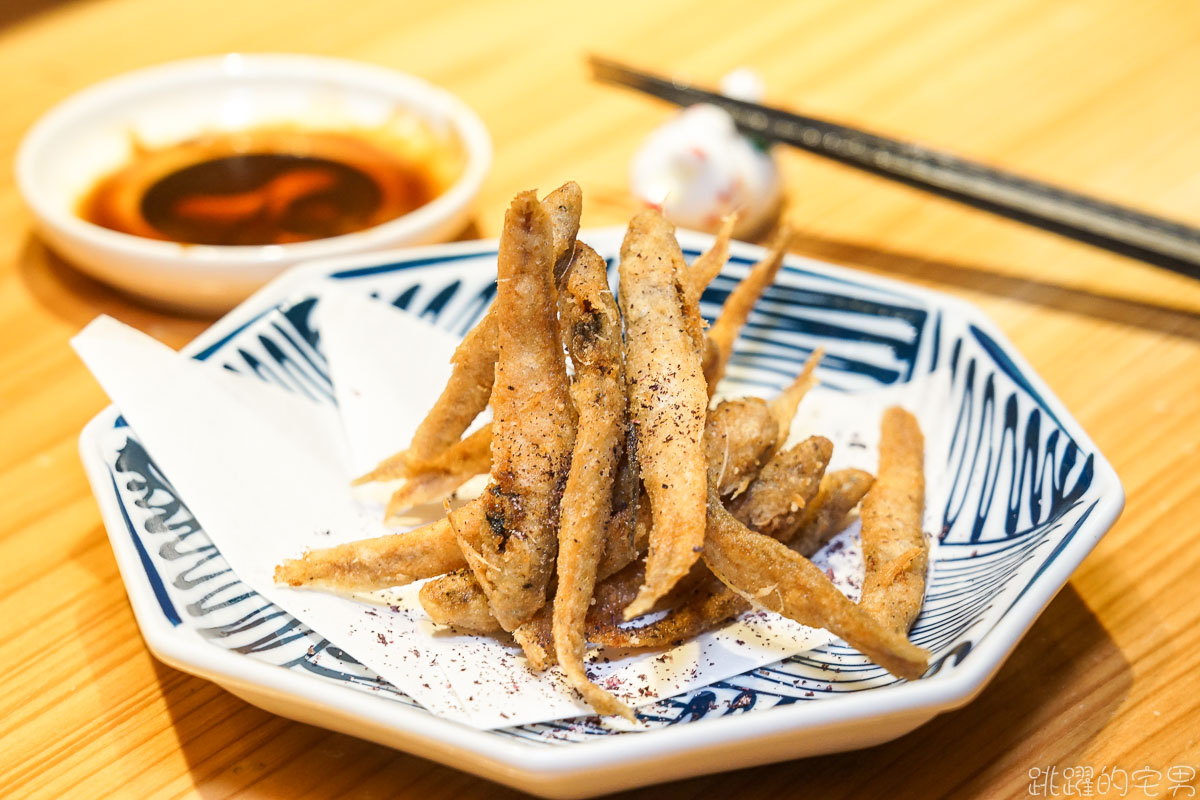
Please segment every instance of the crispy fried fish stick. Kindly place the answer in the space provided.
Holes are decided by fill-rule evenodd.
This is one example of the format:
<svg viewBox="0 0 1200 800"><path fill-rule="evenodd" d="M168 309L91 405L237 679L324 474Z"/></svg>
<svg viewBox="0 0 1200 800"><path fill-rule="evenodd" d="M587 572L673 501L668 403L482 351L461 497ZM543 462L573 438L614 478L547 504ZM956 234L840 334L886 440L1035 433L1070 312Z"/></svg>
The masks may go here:
<svg viewBox="0 0 1200 800"><path fill-rule="evenodd" d="M717 578L709 574L686 599L657 620L636 628L609 626L590 632L590 637L598 643L619 648L670 648L719 627L751 606ZM779 502L795 493L805 499L816 484L810 477L822 470L830 455L821 442L813 443L806 449L799 444L787 453L804 453L792 470L784 469L785 455L774 457L751 487L766 479L774 489L769 492L747 492L734 500L730 510L738 522L748 525L755 518L777 539L784 539L789 534L785 520L794 516L790 506ZM830 530L827 536L812 535L792 547L805 557L816 553L837 530ZM836 492L828 505L843 504L846 498ZM845 509L838 521L863 497L859 493ZM773 509L782 519L773 518L767 509ZM845 470L854 473L871 476L859 470ZM837 492L843 485L839 482L832 491Z"/></svg>
<svg viewBox="0 0 1200 800"><path fill-rule="evenodd" d="M838 636L894 675L908 679L920 678L927 666L928 653L909 642L904 634L885 627L842 594L812 562L770 537L753 532L730 515L714 492L710 494L708 538L704 556L706 564L723 582L753 605L784 615L803 624L824 628Z"/></svg>
<svg viewBox="0 0 1200 800"><path fill-rule="evenodd" d="M462 485L479 473L475 472L459 473L438 471L415 475L407 480L391 496L386 507L384 520L384 524L398 524L403 514L416 506L443 501Z"/></svg>
<svg viewBox="0 0 1200 800"><path fill-rule="evenodd" d="M616 500L614 495L614 512L609 521L605 539L606 543L604 553L597 570L597 578L601 580L621 570L629 564L644 555L648 546L652 518L648 499L643 495L635 504L616 511Z"/></svg>
<svg viewBox="0 0 1200 800"><path fill-rule="evenodd" d="M418 505L442 500L473 476L489 472L491 460L491 422L454 445L430 462L423 462L421 471L413 470L404 484L391 495L385 514L385 522Z"/></svg>
<svg viewBox="0 0 1200 800"><path fill-rule="evenodd" d="M749 485L746 491L731 502L729 510L735 517L753 530L780 540L790 537L799 526L805 509L818 492L822 477L832 455L833 444L824 437L814 436L772 457Z"/></svg>
<svg viewBox="0 0 1200 800"><path fill-rule="evenodd" d="M698 559L704 540L705 459L702 440L708 398L700 363L700 352L685 326L681 280L685 268L672 226L656 211L643 211L632 219L620 252L620 300L624 319L629 413L636 432L641 477L649 498L653 517L645 585L624 613L630 619L648 611Z"/></svg>
<svg viewBox="0 0 1200 800"><path fill-rule="evenodd" d="M663 618L639 627L622 628L623 617L604 613L605 605L599 601L588 614L587 640L610 647L633 648L651 648L668 647L717 627L748 608L748 604L705 570L686 590ZM716 474L719 464L728 464L734 473L754 477L763 447L762 436L768 446L773 440L774 420L765 403L757 397L725 402L726 412L715 418L710 414L705 443L721 438L722 446L707 448L710 474ZM531 645L542 648L540 656L530 661L547 666L554 663L552 656L544 652L550 633L544 629L545 621L541 614L513 633L529 653ZM597 597L614 597L629 589L628 570L597 584ZM763 493L755 502L744 503L741 507L742 514L753 514L759 501L769 496ZM639 516L639 528L644 528L650 517L644 513ZM689 581L685 579L677 583L677 589ZM726 446L733 456L724 455Z"/></svg>
<svg viewBox="0 0 1200 800"><path fill-rule="evenodd" d="M366 591L398 585L420 578L434 578L465 566L450 520L444 518L404 534L395 534L308 553L303 558L287 562L276 571L287 569L277 580L298 585L305 583L304 573L311 572L315 575L336 575L336 584L317 579L312 588L331 588L341 592ZM606 547L598 568L597 578L602 581L627 566L646 551L651 520L647 504L627 506L609 518L605 532ZM446 594L439 603L439 616L431 615L440 623L467 629L476 611L467 603L460 618L452 609L455 595ZM485 498L477 498L451 513L462 525L476 524L481 517ZM470 596L471 602L488 603L478 584L473 584L475 595ZM393 573L389 564L403 563L412 574ZM613 544L615 538L627 536L627 528L632 528L633 534L628 543ZM364 574L359 574L360 564L365 564ZM635 593L631 592L625 602L631 600ZM629 521L636 514L636 524Z"/></svg>
<svg viewBox="0 0 1200 800"><path fill-rule="evenodd" d="M723 267L728 258L729 241L737 215L730 215L723 220L721 229L709 250L702 254L691 267L684 268L679 276L684 327L702 357L706 347L704 331L707 325L700 311L699 303L704 290L711 281Z"/></svg>
<svg viewBox="0 0 1200 800"><path fill-rule="evenodd" d="M456 350L452 359L453 371L445 389L416 431L408 449L388 460L411 461L413 468L420 469L420 462L429 461L454 444L470 424L487 405L492 391L497 353L496 314L490 310L467 335ZM560 187L540 202L549 219L553 248L553 262L556 280L561 278L570 262L574 249L582 205L582 195L578 184L570 182Z"/></svg>
<svg viewBox="0 0 1200 800"><path fill-rule="evenodd" d="M393 480L411 477L426 473L446 472L480 474L488 472L490 468L491 423L489 422L467 437L455 443L432 459L421 461L412 460L404 450L382 461L370 472L353 480L351 484L356 486L372 482Z"/></svg>
<svg viewBox="0 0 1200 800"><path fill-rule="evenodd" d="M750 397L723 401L708 412L705 431L705 447L710 479L722 497L738 496L784 443L800 401L814 382L813 372L823 353L818 349L810 357L794 381L769 403L759 398Z"/></svg>
<svg viewBox="0 0 1200 800"><path fill-rule="evenodd" d="M736 495L744 490L770 455L778 437L779 427L767 403L759 398L750 397L722 402L709 411L705 424L704 445L710 481L716 485L721 496Z"/></svg>
<svg viewBox="0 0 1200 800"><path fill-rule="evenodd" d="M648 649L672 647L720 626L750 608L750 604L709 573L661 618L640 627L622 627L620 618L613 614L589 612L587 634L589 640L607 647ZM835 505L844 509L843 514L832 524L818 533L794 544L793 548L806 557L816 552L838 528L834 527L861 498L861 494L853 495L866 476L868 486L871 475L858 470L845 470L848 480L833 482L827 507L831 516ZM756 503L762 501L765 495L758 496L741 504L735 517L745 525L749 516L760 516ZM598 594L622 590L621 578L598 585ZM533 626L540 616L527 625Z"/></svg>
<svg viewBox="0 0 1200 800"><path fill-rule="evenodd" d="M290 559L277 566L274 575L276 583L285 583L295 587L329 589L337 591L368 591L404 584L414 579L435 576L464 566L465 562L453 534L451 518L458 524L466 525L482 519L483 501L478 499L454 511L450 517L408 532L351 542L333 547L309 551L298 559Z"/></svg>
<svg viewBox="0 0 1200 800"><path fill-rule="evenodd" d="M610 647L637 648L658 648L671 647L719 627L750 608L750 604L711 574L691 595L661 618L647 625L635 628L618 627L614 624L589 629L590 640ZM836 533L845 527L845 517L862 498L873 480L871 475L861 470L848 469L825 475L816 496L807 507L809 511L789 547L806 557L811 557ZM750 517L762 517L757 503L762 497L750 498L731 510L737 520L748 526ZM787 542L790 537L783 526L770 519L763 527L778 530L780 540Z"/></svg>
<svg viewBox="0 0 1200 800"><path fill-rule="evenodd" d="M791 229L785 224L780 228L767 255L752 267L747 276L735 286L727 298L714 324L709 328L704 359L704 373L710 397L715 390L724 373L736 339L759 297L773 282L781 266L791 238Z"/></svg>
<svg viewBox="0 0 1200 800"><path fill-rule="evenodd" d="M686 284L689 300L697 305L704 290L720 272L728 261L730 240L739 215L733 213L723 218L721 225L711 247L697 258L688 269Z"/></svg>
<svg viewBox="0 0 1200 800"><path fill-rule="evenodd" d="M775 458L774 480L767 476L774 490L742 494L731 506L735 518L747 526L753 518L784 542L794 536L791 547L805 557L811 556L844 526L846 516L862 498L873 480L871 474L855 469L842 470L819 477L829 456L828 441L817 437ZM750 608L750 604L710 574L698 584L660 619L639 627L621 627L622 620L613 614L589 613L587 635L590 641L609 647L637 649L668 648L718 627ZM789 525L795 516L790 506L777 501L798 494L806 500L815 485L814 476L820 479L820 487L805 507L798 531ZM622 588L621 578L598 583L598 594ZM549 633L534 634L540 615L524 631L526 637L548 639ZM736 453L742 443L737 440L739 430L751 435L754 428L734 427L732 445ZM775 520L766 510L768 503L785 519ZM784 469L783 464L795 459L797 470ZM770 422L774 417L766 413L765 418Z"/></svg>
<svg viewBox="0 0 1200 800"><path fill-rule="evenodd" d="M630 564L620 571L596 584L593 598L586 615L586 638L590 641L599 641L592 636L599 631L616 629L622 620L623 610L638 593L645 576L645 564L639 561ZM543 670L557 663L553 640L553 615L549 608L544 608L526 623L512 631L513 637L522 647L531 667L537 670Z"/></svg>
<svg viewBox="0 0 1200 800"><path fill-rule="evenodd" d="M585 618L593 594L611 512L613 490L626 428L625 389L621 318L608 284L606 262L586 244L578 244L560 302L560 320L576 374L570 390L577 411L578 423L570 467L562 497L558 537L557 586L553 604L553 637L556 656L571 684L598 713L635 718L630 708L588 680L583 661L586 645L584 634Z"/></svg>
<svg viewBox="0 0 1200 800"><path fill-rule="evenodd" d="M551 221L554 252L554 280L560 285L573 258L577 235L580 225L582 205L582 191L577 183L571 181L562 185L542 199L541 204L548 214Z"/></svg>
<svg viewBox="0 0 1200 800"><path fill-rule="evenodd" d="M890 629L906 633L920 612L924 592L928 550L922 527L924 504L924 446L922 434L914 415L898 407L891 407L885 412L882 422L878 477L862 502L862 544L866 567L861 603L863 609Z"/></svg>
<svg viewBox="0 0 1200 800"><path fill-rule="evenodd" d="M622 627L620 617L609 615L609 605L588 611L586 632L588 640L606 647L629 649L653 649L674 647L691 638L718 627L751 606L707 572L705 578L685 596L680 604L656 621L640 627ZM544 641L549 634L540 615L514 632L514 638L522 639L527 652L531 650L544 656L537 668L544 669L555 664L553 653L545 648ZM629 586L623 574L602 585L612 583L618 591Z"/></svg>
<svg viewBox="0 0 1200 800"><path fill-rule="evenodd" d="M598 580L618 571L645 551L650 522L648 510L641 502L642 491L638 474L635 433L630 425L626 424L621 455L613 485L611 503L611 514L604 537L605 544L604 553L598 568ZM639 526L639 515L645 519Z"/></svg>
<svg viewBox="0 0 1200 800"><path fill-rule="evenodd" d="M498 284L494 315L498 329L498 352L492 396L493 422L491 483L485 493L485 522L474 526L453 525L463 554L488 598L494 615L506 631L528 620L544 603L557 549L558 502L570 463L574 436L567 373L558 327L551 218L532 192L524 192L514 199L507 213L499 247Z"/></svg>
<svg viewBox="0 0 1200 800"><path fill-rule="evenodd" d="M601 562L592 600L586 615L586 639L609 646L634 647L620 626L623 621L623 610L634 598L644 580L645 563L633 560L644 553L650 525L648 506L643 504L639 509L635 552L623 561L606 556ZM493 617L491 624L480 620L480 612L485 609L490 616L486 597L473 576L468 573L465 581L455 573L434 578L421 590L421 603L437 623L471 632L497 632L502 630ZM532 619L513 630L512 635L524 650L531 667L540 671L557 663L553 639L552 607L548 605L539 610ZM657 609L692 598L697 586L690 586L677 597L674 591L656 605ZM616 569L609 573L604 569L615 565Z"/></svg>
<svg viewBox="0 0 1200 800"><path fill-rule="evenodd" d="M495 313L490 310L476 326L469 331L457 348L451 360L452 368L451 376L438 399L418 427L406 452L406 460L414 465L431 460L458 441L462 433L487 405L491 395L497 352L497 322Z"/></svg>
<svg viewBox="0 0 1200 800"><path fill-rule="evenodd" d="M804 555L811 555L822 547L837 533L846 527L847 517L868 491L875 479L871 474L859 469L844 469L823 475L817 494L805 508L797 529L790 535L786 534L776 537Z"/></svg>
<svg viewBox="0 0 1200 800"><path fill-rule="evenodd" d="M723 401L709 411L705 431L705 447L710 482L714 484L722 497L739 496L776 452L785 440L798 404L812 379L811 374L820 353L815 353L795 381L770 403L754 397Z"/></svg>
<svg viewBox="0 0 1200 800"><path fill-rule="evenodd" d="M356 577L354 564L360 549L347 546L311 553L301 560L307 569L318 569L322 573L340 573L337 588L341 591L365 591L404 582L408 577L419 578L437 575L463 565L452 528L445 519L407 534L384 536L370 542L371 561L381 564L382 577L373 580L370 567L362 581ZM755 397L722 402L710 413L706 423L705 444L710 467L721 477L721 492L727 494L743 488L757 475L764 456L774 441L777 427L769 404ZM622 459L613 495L613 513L609 520L604 554L598 568L598 580L604 580L645 552L651 524L648 500L632 501L639 491L635 457L630 465L629 453L633 446L633 437L627 437L626 452ZM813 552L844 526L845 515L857 504L874 478L860 470L843 470L827 494L828 475L822 483L822 489L806 510L798 535L818 542ZM427 551L435 549L446 557L429 561L429 565L409 576L388 571L386 564L419 562L416 541ZM289 568L289 575L300 575L298 564Z"/></svg>
<svg viewBox="0 0 1200 800"><path fill-rule="evenodd" d="M817 348L812 352L793 382L783 389L770 403L771 412L775 418L780 431L776 446L771 452L773 453L785 444L789 436L792 421L796 414L799 404L806 395L818 382L814 373L824 354L823 348Z"/></svg>
<svg viewBox="0 0 1200 800"><path fill-rule="evenodd" d="M711 615L717 613L719 608L732 607L726 599L710 598L707 605L701 606L694 599L708 587L713 591L726 590L723 584L715 580L702 562L698 562L690 573L652 607L652 612L672 609L667 616L645 626L632 628L623 627L623 609L635 596L644 578L644 563L635 561L619 572L596 584L595 594L586 616L585 637L587 641L612 647L631 648L651 648L678 637L670 631L682 629L680 622L672 618L676 610L688 604L698 606L693 613ZM558 662L553 648L553 616L543 609L529 621L512 632L513 637L521 644L532 667L540 671ZM709 630L729 618L724 616L698 631ZM630 637L631 632L649 632L644 639Z"/></svg>
<svg viewBox="0 0 1200 800"><path fill-rule="evenodd" d="M631 628L609 626L592 632L593 640L605 646L635 649L653 649L674 647L722 625L751 607L748 603L710 574L681 604L672 609L663 617L647 625Z"/></svg>
<svg viewBox="0 0 1200 800"><path fill-rule="evenodd" d="M621 611L635 597L644 577L644 563L635 560L645 552L650 524L648 506L643 505L639 509L633 549L629 551L623 548L620 556L610 556L608 549L600 563L592 602L587 613L589 631L602 625L617 626L622 620ZM440 624L466 629L478 625L479 607L487 608L487 599L474 576L469 574L465 583L454 582L454 592L447 591L439 596L436 614L429 613ZM532 667L539 670L556 663L551 632L552 606L544 606L530 621L513 630L513 636L525 648ZM540 655L529 650L530 641L539 641ZM447 574L433 579L431 583L451 579ZM497 622L492 622L492 631L502 630ZM632 509L627 508L623 513L630 513Z"/></svg>
<svg viewBox="0 0 1200 800"><path fill-rule="evenodd" d="M483 635L501 632L501 627L491 612L486 598L470 570L463 568L428 581L420 588L419 599L423 608L434 622L452 627L463 632Z"/></svg>

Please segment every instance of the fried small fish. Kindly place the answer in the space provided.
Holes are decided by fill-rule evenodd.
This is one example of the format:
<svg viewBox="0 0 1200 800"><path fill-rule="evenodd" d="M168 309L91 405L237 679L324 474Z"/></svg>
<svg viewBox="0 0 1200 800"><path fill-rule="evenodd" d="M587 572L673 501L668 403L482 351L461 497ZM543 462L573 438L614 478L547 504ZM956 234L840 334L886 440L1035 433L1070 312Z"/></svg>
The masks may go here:
<svg viewBox="0 0 1200 800"><path fill-rule="evenodd" d="M730 502L729 509L734 516L754 530L781 540L797 529L805 509L817 494L820 483L833 452L833 444L824 437L814 436L772 457L749 485L745 492Z"/></svg>
<svg viewBox="0 0 1200 800"><path fill-rule="evenodd" d="M632 219L621 249L620 272L620 303L624 320L629 414L636 433L641 478L649 498L653 519L644 587L625 612L627 619L644 613L692 568L703 548L706 477L703 437L707 398L698 345L688 330L683 312L685 266L671 225L656 211L641 212Z"/></svg>
<svg viewBox="0 0 1200 800"><path fill-rule="evenodd" d="M498 350L496 311L494 305L464 338L452 357L453 373L438 399L418 427L407 449L387 459L357 482L407 477L429 469L424 464L435 461L442 452L453 446L471 423L487 407L493 388ZM541 200L541 207L550 220L549 239L553 248L552 260L555 280L562 279L573 255L582 207L582 191L576 183L568 182Z"/></svg>
<svg viewBox="0 0 1200 800"><path fill-rule="evenodd" d="M748 397L722 401L709 411L705 425L704 443L709 479L717 488L722 497L735 496L744 491L757 474L775 446L779 435L779 426L768 404L760 398Z"/></svg>
<svg viewBox="0 0 1200 800"><path fill-rule="evenodd" d="M780 614L803 624L826 629L838 636L896 676L908 679L920 678L928 666L928 652L910 643L905 635L883 625L838 590L821 569L807 559L771 537L752 531L730 514L713 491L709 500L709 523L705 562L716 576L752 605Z"/></svg>
<svg viewBox="0 0 1200 800"><path fill-rule="evenodd" d="M753 266L745 278L736 285L727 298L714 324L709 328L705 348L703 368L708 394L712 395L723 376L736 339L756 303L765 290L773 283L782 263L791 239L791 229L785 224L776 235L766 256Z"/></svg>
<svg viewBox="0 0 1200 800"><path fill-rule="evenodd" d="M892 407L886 410L882 421L878 476L863 500L862 515L862 545L866 565L861 602L862 608L893 631L907 632L920 612L924 594L928 547L922 527L924 504L924 445L922 433L914 416L902 408Z"/></svg>
<svg viewBox="0 0 1200 800"><path fill-rule="evenodd" d="M571 684L599 714L618 714L633 721L632 709L589 680L583 664L586 642L584 636L585 618L591 601L611 516L613 493L627 426L621 316L608 285L606 262L586 244L579 244L560 299L560 322L575 371L571 392L577 414L577 427L571 464L562 496L558 536L557 585L553 603L553 636L555 653Z"/></svg>
<svg viewBox="0 0 1200 800"><path fill-rule="evenodd" d="M557 293L553 271L555 259L551 217L532 191L516 196L506 215L498 254L498 288L494 307L498 328L498 359L495 366L495 385L491 395L493 422L491 481L485 493L484 521L476 526L454 526L462 553L488 598L494 615L506 631L528 620L544 603L556 556L559 502L570 463L575 433L567 373L557 320Z"/></svg>
<svg viewBox="0 0 1200 800"><path fill-rule="evenodd" d="M836 534L847 526L850 513L859 503L872 485L874 478L870 473L857 469L843 469L831 473L827 472L822 478L817 494L807 505L795 531L783 531L776 537L804 555L810 555L820 549Z"/></svg>
<svg viewBox="0 0 1200 800"><path fill-rule="evenodd" d="M482 518L482 501L476 500L454 511L449 517L408 532L351 542L329 548L311 550L298 559L288 559L275 568L274 582L295 587L328 589L341 592L368 591L401 585L420 578L436 576L466 565L453 533L452 517L460 524L468 524Z"/></svg>

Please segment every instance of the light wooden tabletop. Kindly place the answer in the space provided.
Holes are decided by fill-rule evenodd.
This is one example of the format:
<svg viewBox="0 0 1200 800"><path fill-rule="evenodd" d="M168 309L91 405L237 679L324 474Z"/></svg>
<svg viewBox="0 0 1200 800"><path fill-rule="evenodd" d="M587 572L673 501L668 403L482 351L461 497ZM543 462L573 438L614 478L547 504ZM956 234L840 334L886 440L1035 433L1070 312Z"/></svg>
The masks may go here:
<svg viewBox="0 0 1200 800"><path fill-rule="evenodd" d="M1194 2L911 0L870 5L828 0L769 3L610 2L589 4L328 2L304 1L169 3L150 0L39 0L0 12L0 159L9 164L23 131L56 101L104 77L173 58L230 51L297 51L355 58L416 73L451 89L481 114L494 138L497 158L478 203L477 233L495 236L507 201L518 190L577 180L585 189L584 225L623 223L632 210L625 179L631 153L643 135L673 112L650 100L588 82L582 56L591 51L710 84L738 64L759 69L773 101L955 151L1200 225L1200 6ZM1192 796L1172 786L1200 766L1200 701L1193 683L1200 657L1200 283L976 212L797 153L781 153L798 252L945 291L976 304L993 317L1087 430L1120 475L1128 496L1127 509L977 700L892 743L866 750L692 780L632 794L647 797L1029 796L1032 769L1076 766L1143 771L1125 796ZM108 313L179 347L210 323L157 313L77 274L36 240L8 170L0 178L0 529L0 796L493 797L512 793L445 767L259 711L211 684L156 663L139 634L75 448L79 430L108 401L67 346L68 338L98 313Z"/></svg>

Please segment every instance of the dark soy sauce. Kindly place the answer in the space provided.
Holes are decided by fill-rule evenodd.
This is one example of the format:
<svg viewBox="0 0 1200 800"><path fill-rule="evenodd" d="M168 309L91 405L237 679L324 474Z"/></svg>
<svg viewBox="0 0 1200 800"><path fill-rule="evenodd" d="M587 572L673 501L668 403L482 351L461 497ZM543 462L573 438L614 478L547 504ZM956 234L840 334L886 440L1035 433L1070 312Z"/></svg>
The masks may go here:
<svg viewBox="0 0 1200 800"><path fill-rule="evenodd" d="M442 190L429 165L404 159L362 138L342 133L304 133L293 131L263 131L248 138L246 133L188 142L163 150L138 152L131 163L101 181L82 203L79 216L102 227L149 238L204 245L267 245L307 241L353 233L399 217L433 200Z"/></svg>

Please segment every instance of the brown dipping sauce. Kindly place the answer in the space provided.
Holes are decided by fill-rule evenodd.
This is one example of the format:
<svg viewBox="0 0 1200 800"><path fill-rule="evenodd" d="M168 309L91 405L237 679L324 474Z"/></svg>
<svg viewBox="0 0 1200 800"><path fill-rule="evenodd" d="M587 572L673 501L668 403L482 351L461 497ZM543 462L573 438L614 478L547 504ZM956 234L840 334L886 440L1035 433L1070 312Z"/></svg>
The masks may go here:
<svg viewBox="0 0 1200 800"><path fill-rule="evenodd" d="M336 236L366 229L409 213L439 196L457 177L460 156L450 142L439 148L429 136L407 152L403 141L372 141L369 133L262 129L205 137L158 150L137 149L131 162L99 182L80 204L79 215L85 220L110 229L147 238L204 245L261 245L293 243Z"/></svg>

